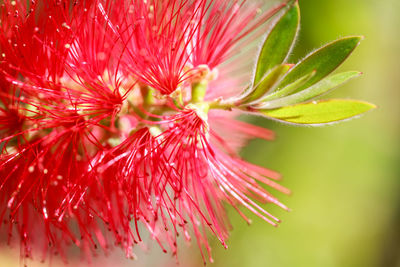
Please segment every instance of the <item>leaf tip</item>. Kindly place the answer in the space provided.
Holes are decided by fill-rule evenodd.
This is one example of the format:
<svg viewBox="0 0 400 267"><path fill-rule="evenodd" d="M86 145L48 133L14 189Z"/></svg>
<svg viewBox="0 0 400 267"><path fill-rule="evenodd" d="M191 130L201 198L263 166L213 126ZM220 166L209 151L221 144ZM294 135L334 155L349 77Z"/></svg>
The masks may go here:
<svg viewBox="0 0 400 267"><path fill-rule="evenodd" d="M365 113L374 109L378 108L378 106L372 103L366 101L360 100L354 100L351 99L347 100L347 101L360 104L361 105L363 105L363 108L360 107L360 111L359 114Z"/></svg>
<svg viewBox="0 0 400 267"><path fill-rule="evenodd" d="M354 47L357 47L365 38L365 36L363 35L353 35L345 37L341 39L338 40L348 40L348 41L352 40L354 43Z"/></svg>
<svg viewBox="0 0 400 267"><path fill-rule="evenodd" d="M374 104L368 102L364 102L371 108L369 109L374 109L378 108L378 106Z"/></svg>
<svg viewBox="0 0 400 267"><path fill-rule="evenodd" d="M365 38L365 36L363 35L357 35L352 37L357 40L357 47Z"/></svg>
<svg viewBox="0 0 400 267"><path fill-rule="evenodd" d="M353 78L357 78L364 74L363 72L359 71L350 71L347 73L352 73L353 74Z"/></svg>
<svg viewBox="0 0 400 267"><path fill-rule="evenodd" d="M360 100L353 100L363 104L367 107L371 108L372 109L378 108L378 106L372 103L366 101Z"/></svg>

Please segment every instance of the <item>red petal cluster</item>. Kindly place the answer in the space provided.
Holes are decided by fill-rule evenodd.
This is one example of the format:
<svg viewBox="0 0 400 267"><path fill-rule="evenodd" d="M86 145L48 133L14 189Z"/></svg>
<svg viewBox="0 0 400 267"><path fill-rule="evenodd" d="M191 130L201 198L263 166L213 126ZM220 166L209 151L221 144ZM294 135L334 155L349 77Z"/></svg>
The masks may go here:
<svg viewBox="0 0 400 267"><path fill-rule="evenodd" d="M260 35L259 29L279 8L258 16L259 7L250 1L198 0L161 1L157 0L87 0L83 1L67 0L19 1L2 1L0 10L0 235L7 235L8 242L21 241L23 256L31 257L33 249L42 249L44 259L49 252L61 254L66 260L68 247L75 245L88 255L96 254L96 248L100 246L105 251L114 246L121 246L130 258L135 244L141 241L143 233L149 233L165 251L177 252L177 237L180 233L188 240L194 235L201 250L211 251L206 238L210 229L225 246L229 228L223 205L228 202L249 222L238 206L244 206L274 226L279 221L256 203L272 202L286 209L279 201L257 183L260 182L285 193L289 191L271 180L280 178L277 173L245 162L236 154L244 140L255 137L270 139L274 136L270 131L235 120L232 116L210 113L208 118L194 107L178 108L163 96L189 84L201 64L215 69L254 35ZM155 89L160 98L154 107L146 106L143 93L150 88Z"/></svg>
<svg viewBox="0 0 400 267"><path fill-rule="evenodd" d="M123 26L119 28L127 55L124 59L130 73L134 73L139 79L155 88L164 94L170 94L180 85L196 73L194 69L188 70L184 68L189 64L195 68L203 64L208 65L211 70L234 54L233 48L242 41L247 41L260 25L264 24L270 17L278 11L280 6L256 17L261 4L255 4L250 1L211 1L207 0L185 1L149 1L135 0L130 2L127 8L128 14L123 14Z"/></svg>

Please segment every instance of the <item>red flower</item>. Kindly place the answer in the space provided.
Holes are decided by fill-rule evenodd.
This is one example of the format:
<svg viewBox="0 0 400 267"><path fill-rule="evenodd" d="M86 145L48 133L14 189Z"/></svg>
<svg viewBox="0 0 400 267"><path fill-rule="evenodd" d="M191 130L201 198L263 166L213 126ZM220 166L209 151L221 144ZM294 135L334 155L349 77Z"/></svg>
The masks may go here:
<svg viewBox="0 0 400 267"><path fill-rule="evenodd" d="M133 0L128 6L128 15L124 15L123 23L120 29L122 41L126 50L126 55L123 59L127 66L130 74L134 74L140 81L158 90L163 94L170 94L199 71L198 67L205 64L212 70L234 54L234 47L254 33L260 35L255 31L283 6L280 6L256 17L260 4L253 4L248 1L213 1L207 0L185 1L147 1Z"/></svg>
<svg viewBox="0 0 400 267"><path fill-rule="evenodd" d="M256 182L261 182L285 193L289 193L289 191L267 178L279 179L279 175L272 171L254 166L241 160L234 152L230 155L225 152L233 151L226 142L210 128L207 122L207 118L201 109L188 107L180 113L164 121L169 123L168 129L156 138L162 139L158 153L162 153L165 160L168 164L163 163L161 167L168 166L166 173L167 188L159 198L164 200L166 210L172 210L179 215L176 223L177 216L171 216L173 226L181 224L182 218L188 218L192 225L199 247L204 246L210 256L210 249L204 229L209 227L223 245L227 246L225 241L228 236L228 231L225 210L222 203L226 202L233 206L246 221L250 223L249 219L241 212L238 206L243 205L267 222L275 225L279 220L259 206L252 198L262 202L271 202L285 209L288 209ZM173 199L177 202L167 202ZM173 192L172 196L167 192Z"/></svg>
<svg viewBox="0 0 400 267"><path fill-rule="evenodd" d="M261 34L260 27L283 6L258 16L259 6L249 1L196 0L160 1L119 0L115 1L6 1L1 5L0 60L1 81L0 110L0 232L9 234L9 242L20 239L26 257L36 248L43 248L44 258L47 251L60 254L67 259L66 248L73 243L89 255L94 254L98 244L104 251L115 245L122 247L130 258L135 244L142 241L141 236L144 227L165 251L177 252L177 235L182 234L188 240L192 231L203 254L203 247L210 254L206 229L211 230L225 247L229 228L223 203L231 204L247 222L251 222L239 209L243 206L274 226L280 221L255 202L269 202L288 209L258 183L263 183L284 193L289 191L272 180L280 179L278 173L244 162L236 153L249 138L273 139L273 132L234 119L227 111L211 112L208 100L231 94L224 87L240 87L236 80L230 78L225 71L217 81L216 70L242 47Z"/></svg>

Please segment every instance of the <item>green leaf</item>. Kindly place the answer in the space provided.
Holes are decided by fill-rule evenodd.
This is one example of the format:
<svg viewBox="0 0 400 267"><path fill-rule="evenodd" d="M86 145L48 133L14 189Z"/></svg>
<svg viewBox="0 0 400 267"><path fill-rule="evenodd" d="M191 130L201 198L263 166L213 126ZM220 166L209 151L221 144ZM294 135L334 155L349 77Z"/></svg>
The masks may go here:
<svg viewBox="0 0 400 267"><path fill-rule="evenodd" d="M309 79L315 75L316 71L314 71L304 76L292 83L281 89L274 92L273 93L266 96L261 100L258 102L263 102L272 100L280 98L286 96L295 91L301 86L305 84Z"/></svg>
<svg viewBox="0 0 400 267"><path fill-rule="evenodd" d="M290 69L291 65L283 64L285 65L279 65L274 68L267 74L265 76L261 81L261 82L254 87L255 88L250 89L246 96L241 99L240 102L242 104L248 103L258 99L263 96L270 91L270 90L283 75Z"/></svg>
<svg viewBox="0 0 400 267"><path fill-rule="evenodd" d="M339 39L326 45L307 56L307 57L295 65L283 78L279 85L279 88L283 88L309 73L315 70L316 74L306 83L295 91L300 91L316 83L325 77L337 68L351 53L359 44L362 39L360 36L352 36Z"/></svg>
<svg viewBox="0 0 400 267"><path fill-rule="evenodd" d="M276 66L285 62L292 48L299 28L300 16L300 11L297 0L277 21L273 26L268 35L262 47L260 54L258 58L254 81L254 85L258 84L268 71Z"/></svg>
<svg viewBox="0 0 400 267"><path fill-rule="evenodd" d="M280 107L291 105L306 101L321 95L334 88L352 79L361 75L361 73L356 71L347 72L336 74L324 79L312 86L304 90L294 94L288 96L262 103L257 107L264 109L274 109Z"/></svg>
<svg viewBox="0 0 400 267"><path fill-rule="evenodd" d="M261 110L261 114L267 117L281 121L296 124L322 124L334 122L354 117L376 107L375 105L366 102L355 100L334 99L330 100L315 101L281 108L272 110Z"/></svg>

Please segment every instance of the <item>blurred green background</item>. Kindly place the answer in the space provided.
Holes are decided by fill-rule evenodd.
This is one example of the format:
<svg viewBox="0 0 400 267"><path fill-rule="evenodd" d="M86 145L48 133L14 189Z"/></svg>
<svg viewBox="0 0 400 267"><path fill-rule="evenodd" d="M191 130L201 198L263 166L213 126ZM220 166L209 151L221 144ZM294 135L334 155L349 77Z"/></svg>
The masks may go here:
<svg viewBox="0 0 400 267"><path fill-rule="evenodd" d="M361 45L340 69L364 71L363 77L350 82L333 93L329 97L357 98L375 103L380 107L359 119L332 126L316 128L304 128L282 125L264 120L254 120L254 123L276 130L278 140L271 142L258 140L251 142L243 152L243 156L250 161L280 171L284 176L282 183L294 192L290 197L277 193L282 202L294 210L288 213L272 206L265 207L284 221L279 228L272 227L254 216L250 227L231 209L229 213L234 228L226 250L216 241L212 240L215 263L209 266L283 267L288 266L322 266L326 267L379 266L400 266L400 104L400 2L396 0L301 0L300 4L302 15L302 26L299 39L292 59L298 59L324 43L346 35L362 34L366 37ZM105 266L175 266L176 262L171 256L162 254L156 244L150 253L138 252L139 259L135 261L125 260L120 252L107 258L100 258L94 265ZM203 266L195 243L190 247L180 246L180 266ZM19 253L3 247L0 257L0 266L19 266ZM49 264L32 263L28 266L45 266ZM86 262L69 265L85 266ZM58 261L54 260L52 265L57 265Z"/></svg>

